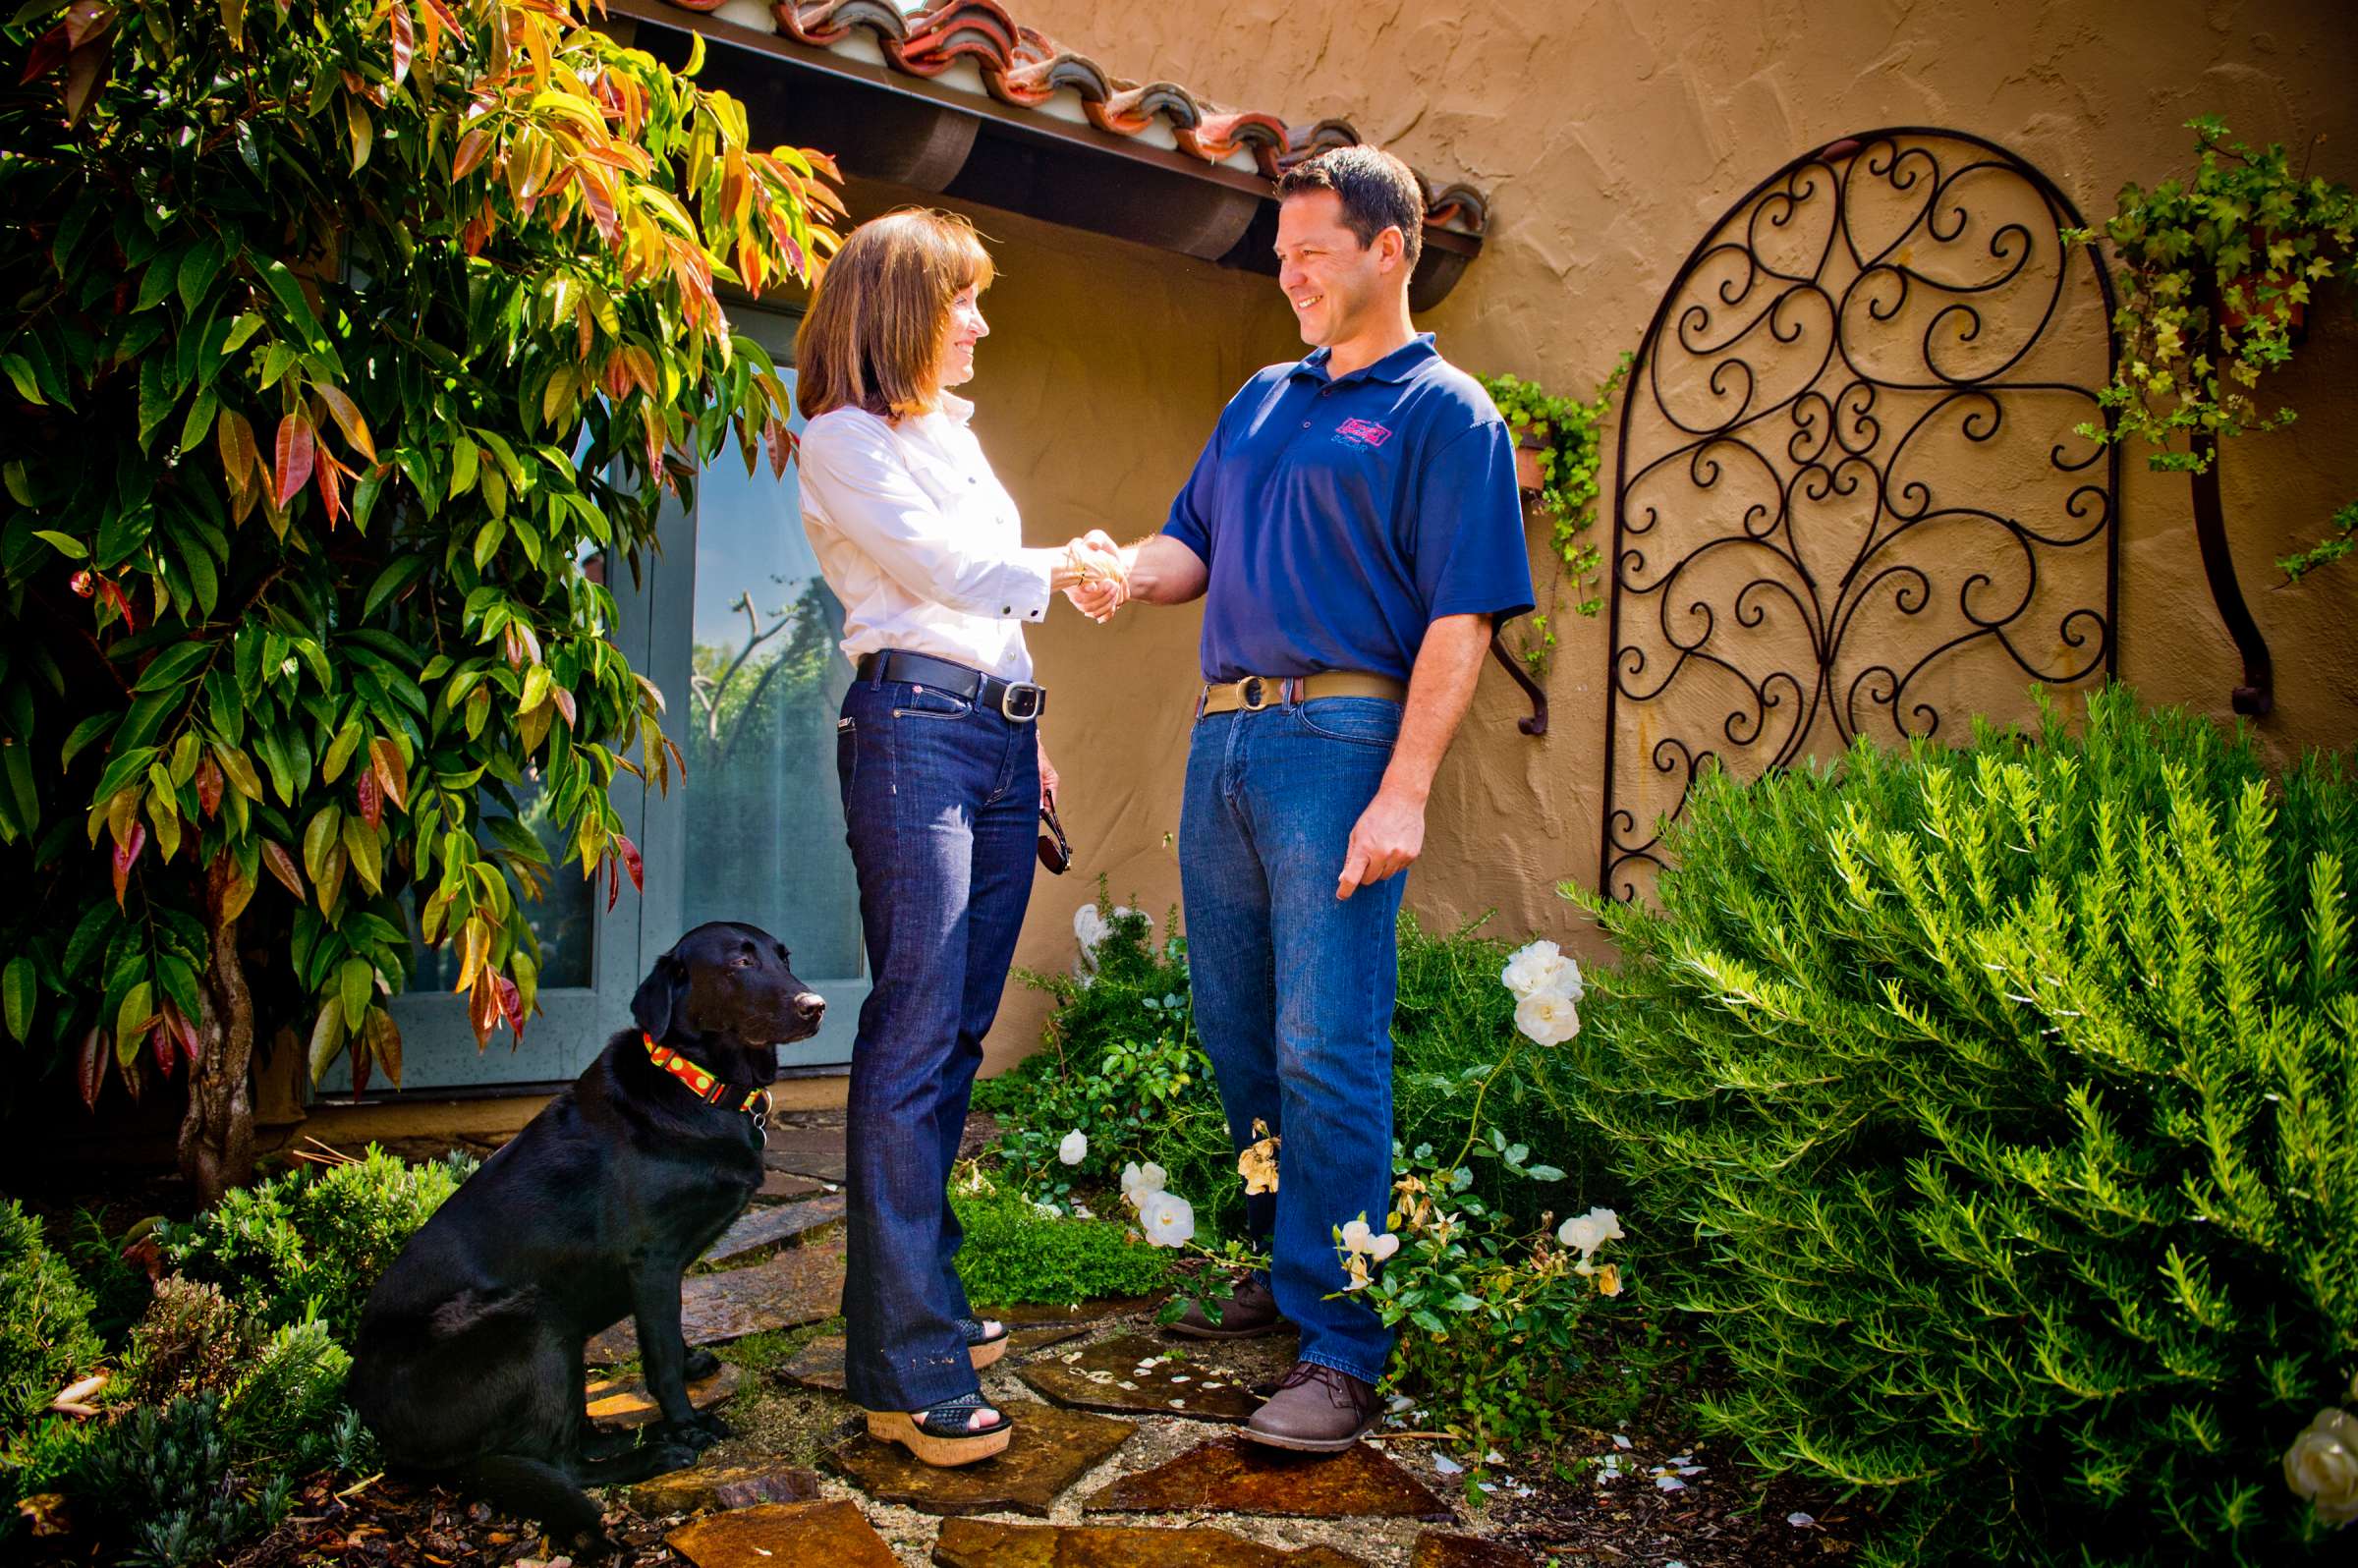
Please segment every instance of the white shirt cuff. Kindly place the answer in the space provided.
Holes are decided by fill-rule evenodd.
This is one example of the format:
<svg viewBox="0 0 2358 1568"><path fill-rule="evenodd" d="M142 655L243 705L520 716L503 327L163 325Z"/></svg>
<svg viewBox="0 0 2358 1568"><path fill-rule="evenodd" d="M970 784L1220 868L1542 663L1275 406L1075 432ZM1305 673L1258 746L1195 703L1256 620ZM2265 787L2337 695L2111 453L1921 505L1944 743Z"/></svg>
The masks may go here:
<svg viewBox="0 0 2358 1568"><path fill-rule="evenodd" d="M996 608L998 617L1037 623L1043 621L1053 595L1051 573L1064 562L1065 552L1060 548L1023 548L1008 574L1000 602Z"/></svg>

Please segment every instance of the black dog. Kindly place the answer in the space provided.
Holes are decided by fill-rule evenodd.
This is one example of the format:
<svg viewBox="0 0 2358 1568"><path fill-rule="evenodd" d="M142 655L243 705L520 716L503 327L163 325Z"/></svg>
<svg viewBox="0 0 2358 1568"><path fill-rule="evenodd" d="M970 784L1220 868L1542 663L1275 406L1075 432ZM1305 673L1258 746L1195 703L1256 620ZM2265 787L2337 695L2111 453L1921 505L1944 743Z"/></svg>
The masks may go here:
<svg viewBox="0 0 2358 1568"><path fill-rule="evenodd" d="M746 1207L762 1179L761 1089L775 1080L775 1044L812 1036L825 1005L790 973L787 949L756 926L715 922L690 931L658 961L632 1002L638 1028L616 1035L595 1062L455 1193L410 1242L370 1294L357 1339L349 1396L393 1464L477 1488L513 1511L539 1519L554 1536L605 1546L599 1512L582 1486L628 1484L693 1464L699 1451L729 1433L718 1418L694 1412L685 1385L718 1367L709 1351L687 1352L681 1330L681 1275ZM634 1317L646 1382L662 1415L644 1442L596 1433L586 1417L584 1343L627 1314ZM686 1077L657 1063L649 1039L688 1068Z"/></svg>

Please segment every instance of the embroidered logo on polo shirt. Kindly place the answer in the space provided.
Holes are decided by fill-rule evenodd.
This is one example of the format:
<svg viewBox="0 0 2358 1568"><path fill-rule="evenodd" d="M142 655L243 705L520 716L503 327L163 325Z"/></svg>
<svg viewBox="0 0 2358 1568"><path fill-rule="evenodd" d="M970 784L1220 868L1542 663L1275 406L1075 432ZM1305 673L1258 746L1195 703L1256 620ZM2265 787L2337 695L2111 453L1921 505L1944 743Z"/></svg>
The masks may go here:
<svg viewBox="0 0 2358 1568"><path fill-rule="evenodd" d="M1339 443L1370 449L1378 448L1395 433L1384 425L1356 418L1345 420L1336 430L1333 439Z"/></svg>

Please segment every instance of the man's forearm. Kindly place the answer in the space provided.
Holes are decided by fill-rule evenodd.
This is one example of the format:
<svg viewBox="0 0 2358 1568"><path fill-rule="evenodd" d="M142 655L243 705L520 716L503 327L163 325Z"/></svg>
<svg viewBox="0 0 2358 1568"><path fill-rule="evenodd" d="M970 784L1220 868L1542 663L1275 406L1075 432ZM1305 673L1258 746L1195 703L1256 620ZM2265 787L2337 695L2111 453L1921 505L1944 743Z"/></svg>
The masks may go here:
<svg viewBox="0 0 2358 1568"><path fill-rule="evenodd" d="M1159 604L1185 603L1203 595L1207 585L1208 568L1191 548L1167 534L1154 534L1121 551L1129 569L1127 586L1129 598Z"/></svg>
<svg viewBox="0 0 2358 1568"><path fill-rule="evenodd" d="M1432 780L1470 702L1489 642L1491 621L1488 615L1459 615L1436 620L1429 628L1414 665L1400 733L1380 790L1422 805L1429 795Z"/></svg>

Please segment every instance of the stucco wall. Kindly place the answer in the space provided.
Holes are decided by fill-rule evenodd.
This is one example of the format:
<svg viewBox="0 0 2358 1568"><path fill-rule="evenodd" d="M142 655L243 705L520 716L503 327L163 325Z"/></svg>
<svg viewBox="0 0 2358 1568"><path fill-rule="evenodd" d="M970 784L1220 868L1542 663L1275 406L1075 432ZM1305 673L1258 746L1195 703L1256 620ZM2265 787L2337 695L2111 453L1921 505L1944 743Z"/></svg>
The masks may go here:
<svg viewBox="0 0 2358 1568"><path fill-rule="evenodd" d="M1280 106L1295 122L1339 115L1441 180L1466 178L1492 196L1489 244L1452 296L1425 321L1457 364L1582 391L1632 347L1691 246L1747 190L1793 155L1854 132L1895 124L1958 128L1997 140L2042 169L2093 219L2126 180L2151 184L2188 166L2186 117L2215 111L2250 140L2324 140L2316 170L2358 181L2358 52L2344 0L2159 3L2132 12L2094 0L1990 0L1971 6L1713 0L1423 7L1325 0L1244 0L1217 12L1132 0L1026 0L1021 18L1137 79L1179 79L1225 102ZM1257 364L1300 352L1272 283L992 215L1007 274L988 299L997 335L982 354L979 428L1039 541L1098 523L1127 537L1153 526L1229 390ZM1543 932L1598 950L1553 884L1596 875L1608 641L1604 623L1565 617L1550 684L1555 732L1537 742L1514 731L1519 695L1491 670L1432 798L1428 857L1411 881L1411 908L1437 924L1496 909L1500 933ZM1196 616L1144 608L1101 632L1062 613L1034 638L1056 702L1047 734L1066 780L1078 873L1040 881L1018 962L1047 968L1070 962L1069 913L1099 872L1159 915L1178 887L1163 834L1175 828ZM2317 309L2300 365L2264 391L2302 410L2294 430L2236 442L2224 457L2227 515L2244 583L2276 657L2276 710L2258 729L2278 755L2358 736L2358 652L2344 631L2358 580L2347 568L2273 593L2273 559L2316 535L2334 504L2358 495L2358 339L2347 297ZM2186 479L2149 474L2135 456L2124 463L2117 637L2121 673L2151 699L2222 714L2239 669L2194 558ZM999 1063L1037 1038L1039 1006L1016 990L990 1046Z"/></svg>

